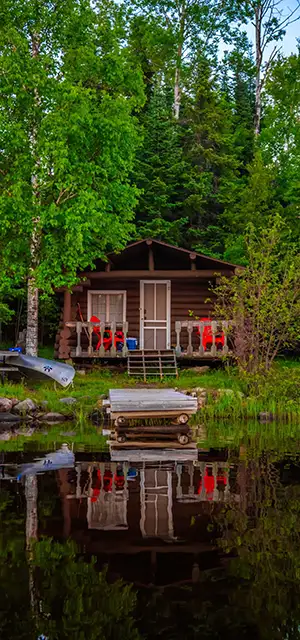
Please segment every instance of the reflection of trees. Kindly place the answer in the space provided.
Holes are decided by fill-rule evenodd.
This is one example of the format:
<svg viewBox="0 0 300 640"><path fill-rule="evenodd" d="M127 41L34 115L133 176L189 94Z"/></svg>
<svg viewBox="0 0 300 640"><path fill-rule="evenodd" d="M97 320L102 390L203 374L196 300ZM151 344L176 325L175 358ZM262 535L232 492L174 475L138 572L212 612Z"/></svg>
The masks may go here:
<svg viewBox="0 0 300 640"><path fill-rule="evenodd" d="M263 454L260 458L244 464L240 472L244 481L240 504L233 504L224 508L223 513L216 519L221 532L220 544L227 553L234 551L236 556L230 563L231 575L239 579L238 586L232 594L231 604L237 607L239 617L248 616L259 631L259 637L269 639L292 639L300 638L300 631L298 627L300 623L300 487L296 485L283 486L280 482L278 470L272 462L269 455Z"/></svg>
<svg viewBox="0 0 300 640"><path fill-rule="evenodd" d="M36 640L31 612L30 599L28 586L29 578L28 568L25 550L26 545L25 532L25 521L24 514L20 515L15 503L19 496L11 496L8 491L1 489L0 496L0 638L12 640Z"/></svg>
<svg viewBox="0 0 300 640"><path fill-rule="evenodd" d="M40 633L52 640L135 640L139 637L134 625L133 614L136 602L135 593L121 581L111 584L107 582L105 572L99 572L94 561L87 561L79 555L75 544L69 542L62 544L55 542L51 539L31 540L26 550L26 528L33 530L31 512L35 513L34 504L25 520L23 508L19 510L15 503L20 497L12 497L9 492L1 489L0 496L0 638L4 640L35 640Z"/></svg>
<svg viewBox="0 0 300 640"><path fill-rule="evenodd" d="M33 550L33 561L37 571L38 588L42 604L42 612L39 623L39 632L54 640L85 640L137 640L139 636L135 628L132 614L135 606L135 596L130 587L125 585L121 580L111 584L107 582L105 572L99 572L95 566L95 561L88 562L77 556L76 546L70 541L63 544L57 543L50 539L45 539L35 543Z"/></svg>

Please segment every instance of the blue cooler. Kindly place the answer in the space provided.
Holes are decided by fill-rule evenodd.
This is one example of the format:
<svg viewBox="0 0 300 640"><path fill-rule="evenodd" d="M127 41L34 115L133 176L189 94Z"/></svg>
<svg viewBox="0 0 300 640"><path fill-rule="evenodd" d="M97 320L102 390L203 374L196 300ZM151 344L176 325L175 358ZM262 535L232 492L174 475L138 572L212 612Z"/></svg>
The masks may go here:
<svg viewBox="0 0 300 640"><path fill-rule="evenodd" d="M130 338L130 337L126 339L126 341L127 347L129 351L132 351L137 349L137 339L135 338Z"/></svg>

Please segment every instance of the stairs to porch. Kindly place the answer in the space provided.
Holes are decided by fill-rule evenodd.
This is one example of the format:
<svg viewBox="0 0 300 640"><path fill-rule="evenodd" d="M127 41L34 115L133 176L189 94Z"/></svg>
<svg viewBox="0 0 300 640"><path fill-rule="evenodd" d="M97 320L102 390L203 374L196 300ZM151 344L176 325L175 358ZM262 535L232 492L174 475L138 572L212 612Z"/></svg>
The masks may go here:
<svg viewBox="0 0 300 640"><path fill-rule="evenodd" d="M133 352L129 352L127 361L128 365L128 375L135 377L142 377L146 382L147 378L160 376L161 380L165 376L178 376L178 371L175 351L171 350L138 350Z"/></svg>

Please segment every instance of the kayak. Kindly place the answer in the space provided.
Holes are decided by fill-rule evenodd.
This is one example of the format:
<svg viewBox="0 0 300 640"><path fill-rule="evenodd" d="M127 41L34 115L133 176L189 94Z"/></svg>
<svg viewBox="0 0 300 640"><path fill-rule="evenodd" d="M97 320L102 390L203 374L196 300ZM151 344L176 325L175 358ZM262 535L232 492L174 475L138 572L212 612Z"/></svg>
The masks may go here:
<svg viewBox="0 0 300 640"><path fill-rule="evenodd" d="M59 450L52 452L48 454L42 458L39 458L34 462L22 465L19 470L18 479L26 475L30 475L30 476L42 473L46 471L50 471L69 468L73 468L75 464L75 457L74 453L70 450L67 444L63 444Z"/></svg>
<svg viewBox="0 0 300 640"><path fill-rule="evenodd" d="M75 369L70 365L39 357L35 357L20 353L18 356L7 356L5 361L6 363L17 367L21 373L23 373L26 377L36 379L51 379L66 388L73 380L75 373Z"/></svg>

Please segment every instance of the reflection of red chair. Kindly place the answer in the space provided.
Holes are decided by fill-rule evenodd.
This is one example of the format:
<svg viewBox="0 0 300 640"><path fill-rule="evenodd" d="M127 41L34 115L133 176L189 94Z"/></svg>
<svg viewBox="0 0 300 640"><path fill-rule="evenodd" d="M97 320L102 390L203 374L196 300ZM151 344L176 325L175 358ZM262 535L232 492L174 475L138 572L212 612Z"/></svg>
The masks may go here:
<svg viewBox="0 0 300 640"><path fill-rule="evenodd" d="M106 468L103 477L103 487L105 492L110 492L112 491L113 479L113 474L111 470Z"/></svg>
<svg viewBox="0 0 300 640"><path fill-rule="evenodd" d="M92 489L91 502L96 502L100 494L101 486L101 471L99 470L97 470L96 477L94 480Z"/></svg>
<svg viewBox="0 0 300 640"><path fill-rule="evenodd" d="M213 337L211 324L204 326L202 337L202 345L206 351L208 346L211 347L213 342ZM218 349L218 345L224 348L225 342L225 336L223 331L219 331L215 336L215 344ZM207 317L202 317L199 321L206 322L211 322L211 319ZM200 326L197 330L197 333L200 337Z"/></svg>

